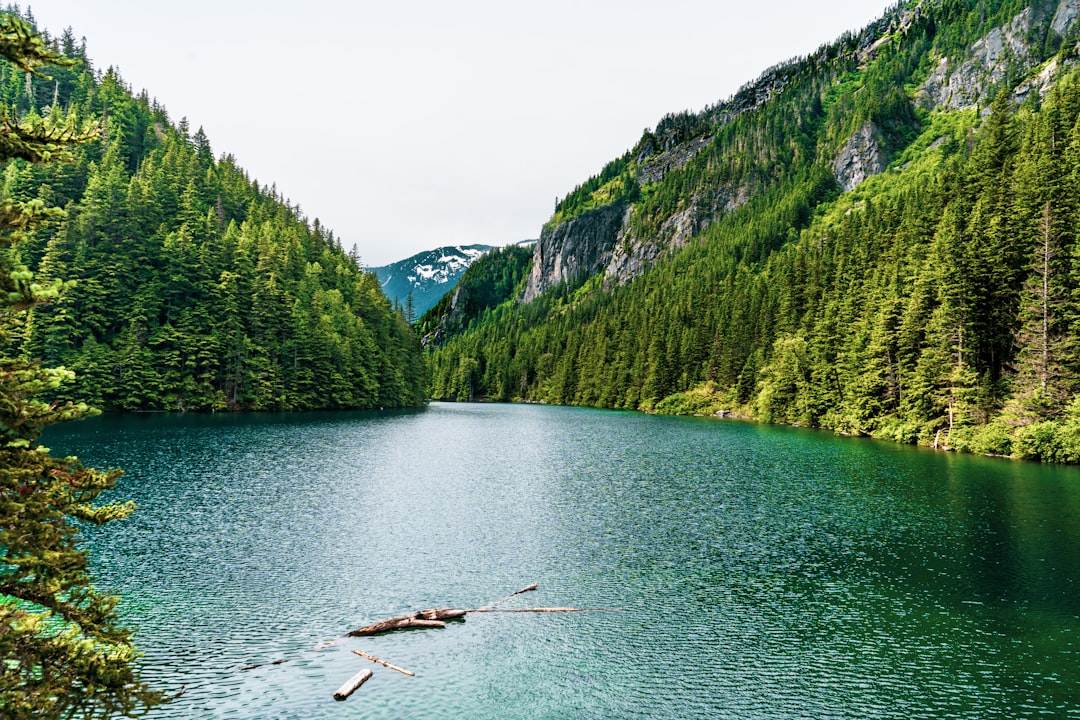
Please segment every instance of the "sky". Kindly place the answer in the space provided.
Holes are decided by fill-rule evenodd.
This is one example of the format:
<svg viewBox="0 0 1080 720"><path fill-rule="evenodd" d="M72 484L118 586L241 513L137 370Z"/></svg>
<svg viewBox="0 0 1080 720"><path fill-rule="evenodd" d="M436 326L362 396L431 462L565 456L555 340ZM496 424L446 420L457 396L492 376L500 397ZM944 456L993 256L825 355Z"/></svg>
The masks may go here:
<svg viewBox="0 0 1080 720"><path fill-rule="evenodd" d="M135 93L145 89L176 121L185 116L192 129L204 128L216 155L231 153L252 178L273 185L308 217L333 230L346 248L356 246L364 265L379 266L448 244L501 245L538 237L557 200L630 148L667 113L701 109L725 99L773 65L805 54L881 16L893 0L663 0L552 0L524 3L513 0L314 0L286 3L276 0L185 0L179 3L138 0L36 0L28 4L39 26L58 36L67 26L83 38L95 69L116 68Z"/></svg>

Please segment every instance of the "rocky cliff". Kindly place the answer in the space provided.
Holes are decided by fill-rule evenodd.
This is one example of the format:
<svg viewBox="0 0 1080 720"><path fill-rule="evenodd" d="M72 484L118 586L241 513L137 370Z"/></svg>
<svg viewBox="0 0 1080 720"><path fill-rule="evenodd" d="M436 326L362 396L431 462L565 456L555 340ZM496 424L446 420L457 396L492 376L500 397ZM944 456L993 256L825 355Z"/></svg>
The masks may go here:
<svg viewBox="0 0 1080 720"><path fill-rule="evenodd" d="M1024 9L1008 23L994 29L971 45L966 55L955 58L941 57L927 79L916 92L916 101L926 110L958 110L988 105L997 87L1011 75L1025 75L1038 66L1037 45L1042 38L1042 44L1068 41L1076 44L1073 28L1080 13L1080 0L1062 0L1055 6L1036 5ZM1016 98L1022 101L1033 88L1045 95L1061 65L1055 61L1050 63L1040 74L1016 88ZM1039 29L1047 25L1053 36L1044 35Z"/></svg>
<svg viewBox="0 0 1080 720"><path fill-rule="evenodd" d="M529 302L556 285L586 278L603 270L610 260L612 252L626 219L628 209L622 202L588 212L554 227L545 227L534 249L533 262L523 296L524 302Z"/></svg>
<svg viewBox="0 0 1080 720"><path fill-rule="evenodd" d="M867 178L880 173L886 168L888 161L884 140L878 127L873 122L868 122L858 129L844 145L833 164L834 177L839 185L846 191L852 190Z"/></svg>
<svg viewBox="0 0 1080 720"><path fill-rule="evenodd" d="M642 208L637 199L624 199L546 228L535 248L532 269L522 300L528 302L558 284L603 273L606 286L630 281L666 254L684 246L719 219L766 191L774 179L768 162L763 167L737 166L720 185L695 185L683 170L718 161L714 144L724 128L781 97L808 68L839 62L861 70L914 30L925 33L934 2L906 2L857 34L852 34L806 58L776 65L727 100L696 114L684 113L664 117L654 131L647 131L630 153L629 173L645 194L669 181L680 184L680 199L661 208L662 216L652 207L648 223L635 222ZM1028 77L1013 90L1017 103L1034 93L1046 94L1064 65L1074 63L1080 51L1078 24L1080 0L1037 0L1004 23L989 30L956 56L934 58L929 73L906 102L911 111L905 123L917 129L914 106L925 112L987 107L999 87L1012 78ZM828 164L838 187L846 193L887 168L892 154L902 148L904 129L870 118L848 135L817 149ZM1063 43L1076 44L1077 52L1040 64Z"/></svg>

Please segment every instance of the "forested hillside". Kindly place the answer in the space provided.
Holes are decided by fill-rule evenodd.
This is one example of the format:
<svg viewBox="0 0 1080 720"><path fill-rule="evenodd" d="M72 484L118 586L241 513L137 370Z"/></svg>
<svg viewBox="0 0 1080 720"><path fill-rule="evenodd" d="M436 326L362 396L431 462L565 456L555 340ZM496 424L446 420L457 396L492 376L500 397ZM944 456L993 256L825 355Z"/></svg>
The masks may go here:
<svg viewBox="0 0 1080 720"><path fill-rule="evenodd" d="M480 319L483 314L514 298L520 293L522 284L530 268L532 249L519 245L512 245L502 248L496 248L483 255L464 272L454 291L446 294L416 321L415 326L425 345L437 345L447 336L459 332Z"/></svg>
<svg viewBox="0 0 1080 720"><path fill-rule="evenodd" d="M77 378L58 392L59 398L84 400L107 410L166 410L357 408L416 405L423 399L424 371L419 345L400 312L390 306L373 274L364 272L330 230L304 217L299 208L248 176L230 155L216 157L205 132L176 121L144 92L135 96L116 70L96 70L70 30L48 41L81 64L52 70L52 79L34 77L0 62L0 99L17 118L92 121L101 127L100 141L76 148L74 162L46 166L9 161L0 178L0 197L22 201L34 199L66 209L66 219L39 230L19 248L20 260L44 286L59 278L69 285L51 303L33 309L16 349L47 366L66 366Z"/></svg>
<svg viewBox="0 0 1080 720"><path fill-rule="evenodd" d="M730 100L696 114L671 115L624 156L562 200L537 247L524 291L432 351L432 395L437 398L523 400L678 413L735 415L970 451L1070 462L1080 462L1080 262L1080 79L1077 68L1080 8L1075 0L1028 3L984 0L901 3L874 26L770 71ZM561 236L595 243L600 272L567 273Z"/></svg>

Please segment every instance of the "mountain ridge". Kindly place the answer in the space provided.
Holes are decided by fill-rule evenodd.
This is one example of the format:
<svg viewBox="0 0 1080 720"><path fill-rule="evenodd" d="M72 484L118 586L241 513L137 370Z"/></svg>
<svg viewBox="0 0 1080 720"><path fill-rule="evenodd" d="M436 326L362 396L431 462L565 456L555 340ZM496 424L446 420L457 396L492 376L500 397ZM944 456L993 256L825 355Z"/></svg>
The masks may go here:
<svg viewBox="0 0 1080 720"><path fill-rule="evenodd" d="M954 449L1072 462L1080 460L1080 379L1080 362L1068 349L1080 342L1080 260L1077 243L1080 147L1080 26L1077 0L943 0L899 3L879 20L805 57L776 66L717 107L665 117L636 146L560 200L534 251L527 283L515 298L458 325L432 346L432 396L451 399L485 397L693 414L721 412Z"/></svg>
<svg viewBox="0 0 1080 720"><path fill-rule="evenodd" d="M452 289L468 267L480 257L495 247L482 244L452 245L423 251L404 259L381 266L367 268L375 273L385 294L391 301L404 306L411 300L414 316L420 316L436 303L445 294Z"/></svg>

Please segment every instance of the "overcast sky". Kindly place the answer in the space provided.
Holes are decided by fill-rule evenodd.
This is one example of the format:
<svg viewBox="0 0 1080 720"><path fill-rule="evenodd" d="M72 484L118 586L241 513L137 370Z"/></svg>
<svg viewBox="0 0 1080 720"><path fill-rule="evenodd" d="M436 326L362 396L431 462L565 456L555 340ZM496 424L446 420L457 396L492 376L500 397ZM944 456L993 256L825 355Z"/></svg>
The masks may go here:
<svg viewBox="0 0 1080 720"><path fill-rule="evenodd" d="M188 0L166 3L141 0L37 0L29 4L39 26L57 35L67 26L87 41L88 53L97 70L115 66L135 92L145 88L177 120L186 115L193 130L203 126L217 155L232 153L253 178L276 187L311 219L318 218L373 267L443 245L481 243L497 246L537 236L559 198L634 145L643 131L671 111L697 110L725 99L768 67L817 47L880 16L891 2L880 0L663 0L555 0L521 3L510 0L305 0Z"/></svg>

